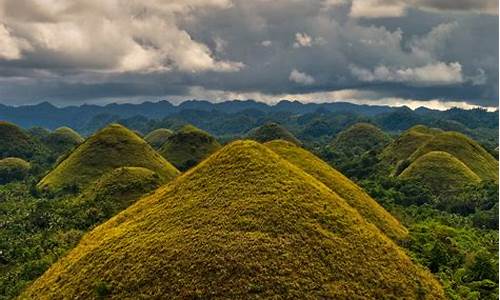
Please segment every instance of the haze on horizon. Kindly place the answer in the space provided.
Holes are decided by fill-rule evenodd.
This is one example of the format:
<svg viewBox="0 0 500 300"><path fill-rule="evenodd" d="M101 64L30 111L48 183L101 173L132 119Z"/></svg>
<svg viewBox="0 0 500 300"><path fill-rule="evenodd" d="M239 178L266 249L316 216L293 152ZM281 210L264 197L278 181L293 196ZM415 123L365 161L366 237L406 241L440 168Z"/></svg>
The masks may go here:
<svg viewBox="0 0 500 300"><path fill-rule="evenodd" d="M151 1L127 0L102 1L94 0L0 0L0 104L21 105L47 101L62 106L86 103L98 104L166 99L175 103L188 99L207 99L213 101L229 99L250 99L272 103L285 99L309 102L347 101L354 103L417 107L422 106L438 109L453 107L498 107L498 2L494 0L313 0L258 0L254 1L234 0Z"/></svg>

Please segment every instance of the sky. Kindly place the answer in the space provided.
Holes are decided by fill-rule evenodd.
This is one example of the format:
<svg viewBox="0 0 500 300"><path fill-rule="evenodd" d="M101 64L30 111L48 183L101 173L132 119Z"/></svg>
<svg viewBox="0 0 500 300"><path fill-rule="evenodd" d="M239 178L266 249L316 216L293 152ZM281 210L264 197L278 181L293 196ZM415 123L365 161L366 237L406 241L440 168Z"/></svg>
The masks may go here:
<svg viewBox="0 0 500 300"><path fill-rule="evenodd" d="M190 99L217 101L247 98L274 104L282 99L316 102L346 101L355 103L444 109L452 107L498 107L498 44L498 0L178 0L0 0L0 103L12 105L32 104L47 101L57 105L97 104L167 100L177 103Z"/></svg>

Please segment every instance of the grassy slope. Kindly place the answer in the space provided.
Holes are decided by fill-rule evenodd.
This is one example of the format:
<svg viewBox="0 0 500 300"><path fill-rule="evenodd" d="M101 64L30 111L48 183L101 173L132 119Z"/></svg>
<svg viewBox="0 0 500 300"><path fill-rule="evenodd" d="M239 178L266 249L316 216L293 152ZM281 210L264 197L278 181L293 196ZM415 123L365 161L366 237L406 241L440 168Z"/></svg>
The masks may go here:
<svg viewBox="0 0 500 300"><path fill-rule="evenodd" d="M326 163L311 153L286 141L277 140L264 144L278 154L320 181L340 196L345 199L348 204L354 208L368 221L375 225L390 237L396 240L402 240L407 236L408 232L397 220L359 187L346 177Z"/></svg>
<svg viewBox="0 0 500 300"><path fill-rule="evenodd" d="M72 129L68 127L60 127L43 139L48 148L57 154L62 154L72 149L83 142L84 140L79 134Z"/></svg>
<svg viewBox="0 0 500 300"><path fill-rule="evenodd" d="M144 139L150 144L153 148L158 149L164 144L171 135L173 135L173 131L164 128L161 128L154 130L147 134Z"/></svg>
<svg viewBox="0 0 500 300"><path fill-rule="evenodd" d="M141 200L85 236L77 247L52 267L23 293L23 298L51 299L70 298L93 299L102 294L114 299L137 298L267 298L333 298L337 299L374 298L444 299L442 288L429 273L417 266L390 240L373 225L368 223L340 197L323 184L260 144L248 141L239 141L229 145L155 193Z"/></svg>
<svg viewBox="0 0 500 300"><path fill-rule="evenodd" d="M221 146L214 137L206 132L191 125L186 125L177 132L168 138L159 151L162 155L179 169L182 170L186 170L195 165L208 156L218 150Z"/></svg>
<svg viewBox="0 0 500 300"><path fill-rule="evenodd" d="M11 123L3 121L0 121L0 159L8 157L19 157L25 159L29 159L41 151L41 145L38 144L31 138L19 127Z"/></svg>
<svg viewBox="0 0 500 300"><path fill-rule="evenodd" d="M477 143L464 135L456 132L444 132L436 135L430 140L411 155L410 161L414 161L418 158L427 153L433 151L441 151L449 153L461 161L471 170L483 180L493 180L498 181L498 161Z"/></svg>
<svg viewBox="0 0 500 300"><path fill-rule="evenodd" d="M301 146L301 143L289 130L278 124L274 123L269 123L253 129L247 134L247 138L258 141L262 143L267 142L274 140L279 140L279 139L288 141Z"/></svg>
<svg viewBox="0 0 500 300"><path fill-rule="evenodd" d="M402 178L411 178L423 183L431 189L436 195L446 195L467 184L479 182L481 179L463 163L452 155L446 152L438 151L431 151L421 156L417 159L398 176Z"/></svg>
<svg viewBox="0 0 500 300"><path fill-rule="evenodd" d="M358 155L370 150L380 149L385 146L390 142L390 137L388 136L376 126L368 123L358 123L351 126L338 134L332 144L333 148L345 153L354 153Z"/></svg>
<svg viewBox="0 0 500 300"><path fill-rule="evenodd" d="M76 185L83 188L96 180L103 174L116 168L126 166L147 168L157 173L165 181L170 180L180 172L154 150L143 140L134 133L120 125L114 124L101 130L87 140L77 148L52 171L39 182L38 187L44 189L55 191L68 186Z"/></svg>
<svg viewBox="0 0 500 300"><path fill-rule="evenodd" d="M440 133L441 131L434 129L429 128L422 125L418 125L411 128L403 133L395 140L385 148L381 155L382 160L390 164L395 166L400 162L407 159L421 146L434 137L434 135Z"/></svg>

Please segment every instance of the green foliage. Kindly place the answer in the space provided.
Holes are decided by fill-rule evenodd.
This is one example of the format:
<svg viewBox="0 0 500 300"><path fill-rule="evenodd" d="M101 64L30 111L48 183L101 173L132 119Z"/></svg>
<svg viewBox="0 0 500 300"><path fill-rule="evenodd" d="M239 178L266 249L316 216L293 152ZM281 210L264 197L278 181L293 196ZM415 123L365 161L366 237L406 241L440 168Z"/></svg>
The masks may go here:
<svg viewBox="0 0 500 300"><path fill-rule="evenodd" d="M170 129L160 128L152 131L148 134L144 138L153 148L158 149L165 143L170 136L174 134Z"/></svg>
<svg viewBox="0 0 500 300"><path fill-rule="evenodd" d="M88 139L78 147L52 171L39 182L38 188L43 191L47 191L52 193L67 190L82 190L95 181L104 174L116 168L125 166L134 167L143 167L151 170L155 172L165 181L169 181L180 172L147 144L147 143L134 133L120 125L114 124L107 127L99 131Z"/></svg>
<svg viewBox="0 0 500 300"><path fill-rule="evenodd" d="M262 143L267 142L274 140L284 140L293 143L297 145L301 145L301 142L288 130L279 124L270 122L263 125L259 127L253 129L247 133L247 138L250 139L255 140Z"/></svg>
<svg viewBox="0 0 500 300"><path fill-rule="evenodd" d="M184 171L196 165L202 160L219 149L221 146L215 138L206 132L199 129L191 125L185 125L177 132L167 138L167 140L159 150L162 155L176 167L180 170Z"/></svg>
<svg viewBox="0 0 500 300"><path fill-rule="evenodd" d="M22 159L13 157L8 157L0 160L0 184L4 184L12 181L24 179L28 175L31 168L30 164Z"/></svg>
<svg viewBox="0 0 500 300"><path fill-rule="evenodd" d="M347 156L359 156L370 150L377 151L381 150L384 147L391 141L390 137L374 125L367 123L358 123L351 126L338 134L332 144L332 148L337 152L341 153Z"/></svg>
<svg viewBox="0 0 500 300"><path fill-rule="evenodd" d="M145 168L131 167L125 167L116 169L102 176L96 183L79 195L73 197L65 196L47 199L29 193L30 188L27 183L21 182L0 186L0 299L10 299L15 297L33 280L41 275L59 258L76 245L83 234L96 225L108 219L128 206L141 196L157 188L161 181L157 174ZM104 283L96 287L97 295L105 296L107 290Z"/></svg>
<svg viewBox="0 0 500 300"><path fill-rule="evenodd" d="M11 123L3 121L0 121L0 159L8 157L18 157L26 160L30 160L34 159L43 154L44 150L42 145L32 138L25 132L17 126Z"/></svg>
<svg viewBox="0 0 500 300"><path fill-rule="evenodd" d="M322 183L262 145L248 141L228 145L194 168L148 197L144 198L83 237L80 244L55 264L23 293L23 298L49 299L55 297L96 299L96 281L105 282L111 298L190 298L331 298L337 299L368 298L411 298L444 299L444 294L440 286L429 273L415 264L389 239L374 226L366 221L339 196Z"/></svg>
<svg viewBox="0 0 500 300"><path fill-rule="evenodd" d="M49 149L57 156L65 153L71 150L75 147L83 142L84 140L79 134L72 129L68 127L60 127L53 132L49 134L44 138L42 139Z"/></svg>

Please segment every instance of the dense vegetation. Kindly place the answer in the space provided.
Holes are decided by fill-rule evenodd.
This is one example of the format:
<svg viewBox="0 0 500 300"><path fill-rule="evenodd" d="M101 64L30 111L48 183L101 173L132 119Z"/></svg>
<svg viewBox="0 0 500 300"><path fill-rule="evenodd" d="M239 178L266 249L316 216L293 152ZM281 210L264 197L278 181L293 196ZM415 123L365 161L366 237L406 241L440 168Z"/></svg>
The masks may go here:
<svg viewBox="0 0 500 300"><path fill-rule="evenodd" d="M102 150L92 151L80 161L98 161L98 164L82 164L61 176L61 181L87 175L93 184L69 185L68 193L41 193L35 186L45 174L77 154L89 141L59 148L51 146L49 136L55 133L38 127L25 130L5 122L0 123L0 141L14 139L12 145L3 143L4 158L12 156L26 168L12 177L1 175L0 192L0 299L12 299L60 258L76 246L84 234L123 210L122 214L83 241L96 241L118 253L127 249L124 264L129 266L150 250L160 253L157 264L170 264L164 273L138 268L139 274L185 276L185 272L171 273L195 265L195 272L185 279L203 283L197 291L182 290L185 296L203 296L209 288L221 292L232 291L237 295L265 296L287 291L292 295L297 291L291 284L303 274L323 280L333 269L336 276L354 276L341 286L327 288L348 291L354 287L367 295L363 288L366 281L376 287L379 281L371 278L370 267L362 274L348 263L359 258L357 236L342 245L352 245L349 256L338 248L331 254L320 240L333 228L340 228L354 236L374 235L373 230L349 231L352 224L371 223L400 244L406 255L396 247L398 255L409 256L413 262L404 259L405 268L416 269L427 286L434 286L433 280L418 264L429 270L441 283L448 299L498 299L498 162L493 155L498 145L498 113L487 113L480 110L464 111L456 109L444 112L399 109L381 110L376 113L342 112L323 109L281 104L281 111L250 107L245 110L224 108L224 112L207 108L200 110L197 106L174 112L163 119L159 118L103 116L100 122L92 122L93 130L117 121L143 133L159 128L169 128L178 133L185 124L192 123L216 135L220 142L245 136L261 125L276 122L299 139L304 147L317 155L283 141L268 142L264 148L254 143L237 143L213 156L168 187L130 207L137 199L161 185L164 179L160 172L172 170L172 166L154 169L130 163L131 157L120 153L134 153L133 158L161 157L134 133L120 126L111 126L134 145L141 145L135 150L121 149L130 143L111 143L109 138L99 139L95 146ZM124 292L97 269L84 272L97 272L93 281L84 283L84 294L99 298ZM212 153L190 139L180 139L177 150L182 155L197 156L182 169L191 168ZM171 230L165 245L176 245L174 253L160 245L157 224ZM376 245L365 241L364 263L378 253ZM333 256L347 263L338 269L333 265L325 266L323 258ZM199 257L189 256L185 249L203 249L217 246L217 253L199 252ZM85 173L79 170L98 168L118 158L129 162ZM67 276L84 277L83 273L61 268L73 255L56 265ZM118 150L111 155L95 160L96 155L111 145ZM268 264L277 249L276 239L280 239L280 259ZM325 287L312 286L313 281L299 281L320 294ZM119 249L115 235L133 242ZM279 272L264 279L255 276L265 270ZM316 259L323 255L311 268L304 268L306 259ZM398 269L396 262L382 271L388 275ZM292 194L311 203L287 201ZM64 280L51 286L72 290ZM298 211L308 211L308 217L301 223L298 215ZM133 226L145 226L145 233L139 237ZM213 283L200 280L209 269ZM360 214L355 218L346 206L355 207ZM272 197L280 190L279 210ZM145 280L133 282L132 286L155 283ZM244 189L226 196L244 181ZM235 238L235 243L221 243L229 235ZM363 139L341 138L347 132ZM289 257L294 253L300 254L292 265ZM331 219L340 212L350 218ZM281 234L286 231L298 233L291 238ZM110 275L127 270L109 268ZM75 253L82 256L84 246L79 245ZM324 189L332 190L336 196L326 196ZM368 122L372 125L355 126L356 122ZM408 280L404 271L397 280ZM334 147L339 140L347 147ZM156 217L150 222L141 224L152 215ZM254 253L246 260L241 254ZM125 217L137 216L122 224ZM267 247L256 247L256 240ZM95 263L86 256L84 263ZM42 282L27 293L33 292L41 286ZM198 133L204 131L188 126ZM172 263L174 257L182 261ZM458 131L468 136L447 131ZM313 244L314 252L307 250Z"/></svg>

